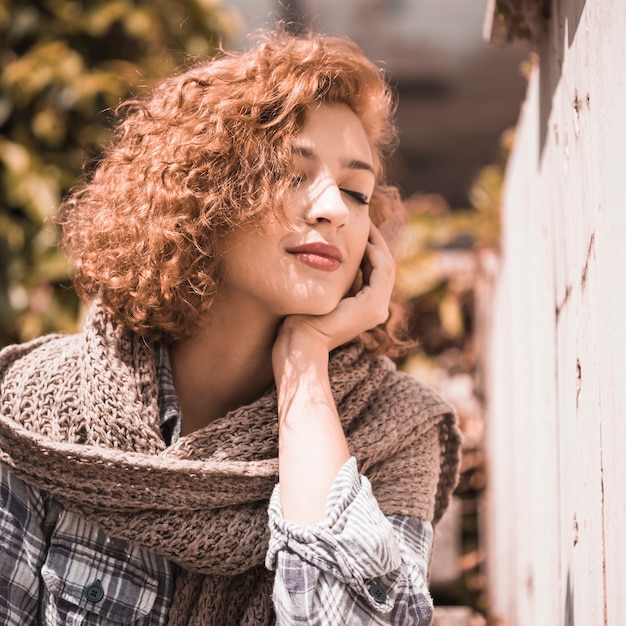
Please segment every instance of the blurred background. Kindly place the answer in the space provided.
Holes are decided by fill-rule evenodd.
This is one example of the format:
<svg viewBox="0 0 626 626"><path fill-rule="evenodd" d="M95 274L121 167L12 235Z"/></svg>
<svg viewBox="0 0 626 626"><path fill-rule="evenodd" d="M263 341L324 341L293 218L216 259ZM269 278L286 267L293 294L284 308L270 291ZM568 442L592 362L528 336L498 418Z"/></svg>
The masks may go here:
<svg viewBox="0 0 626 626"><path fill-rule="evenodd" d="M458 408L465 437L463 472L453 506L440 531L433 560L432 588L436 603L468 608L488 616L478 511L486 476L483 450L484 398L479 367L480 329L476 327L475 295L485 283L498 251L500 187L515 124L526 86L525 71L528 52L495 48L481 39L486 2L477 0L257 0L36 0L0 0L0 345L27 340L46 332L76 330L81 309L72 291L67 264L57 245L57 233L52 220L62 197L95 162L111 128L111 109L130 93L142 93L154 80L175 70L191 56L212 55L220 41L226 49L246 46L246 34L282 19L319 31L349 36L387 73L399 96L400 147L389 167L389 179L400 187L411 218L398 250L398 288L410 314L411 332L421 343L400 365L440 390Z"/></svg>

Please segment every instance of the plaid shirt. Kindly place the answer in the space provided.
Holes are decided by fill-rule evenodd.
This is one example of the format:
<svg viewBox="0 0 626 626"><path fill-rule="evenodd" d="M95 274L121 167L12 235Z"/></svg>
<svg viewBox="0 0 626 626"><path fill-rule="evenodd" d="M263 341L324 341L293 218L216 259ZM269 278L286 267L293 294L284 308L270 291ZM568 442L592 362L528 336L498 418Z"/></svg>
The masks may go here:
<svg viewBox="0 0 626 626"><path fill-rule="evenodd" d="M329 494L325 519L315 527L298 527L282 519L278 484L269 504L270 543L265 564L276 573L273 598L278 625L309 624L328 625L431 624L433 605L425 582L432 539L431 523L404 516L384 516L377 505L368 480L358 474L356 462L352 457L340 471ZM0 464L0 626L55 625L110 625L129 622L139 626L165 626L174 591L176 567L160 556L111 537L73 513L60 507L48 494L25 484ZM173 384L166 349L160 349L158 363L162 428L166 441L173 443L181 432L181 415Z"/></svg>

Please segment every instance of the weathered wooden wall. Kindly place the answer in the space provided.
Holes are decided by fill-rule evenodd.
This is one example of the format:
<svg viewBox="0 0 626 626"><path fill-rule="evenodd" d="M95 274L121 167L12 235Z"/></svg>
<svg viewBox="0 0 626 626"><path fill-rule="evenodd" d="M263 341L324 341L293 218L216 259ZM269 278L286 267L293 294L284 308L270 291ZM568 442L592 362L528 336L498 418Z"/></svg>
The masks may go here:
<svg viewBox="0 0 626 626"><path fill-rule="evenodd" d="M485 507L487 558L492 612L512 626L623 626L626 622L626 3L622 0L552 0L550 13L537 41L540 60L532 72L507 173L503 206L503 251L494 286L487 346L489 491Z"/></svg>

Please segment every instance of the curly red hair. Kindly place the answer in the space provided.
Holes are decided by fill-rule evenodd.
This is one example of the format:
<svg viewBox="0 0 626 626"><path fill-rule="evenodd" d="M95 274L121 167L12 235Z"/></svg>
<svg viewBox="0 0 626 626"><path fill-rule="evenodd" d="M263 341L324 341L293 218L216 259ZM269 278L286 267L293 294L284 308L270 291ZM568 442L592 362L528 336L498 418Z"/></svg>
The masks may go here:
<svg viewBox="0 0 626 626"><path fill-rule="evenodd" d="M244 53L224 52L217 58L195 64L182 73L164 80L145 98L128 100L117 108L119 123L91 179L72 193L61 206L60 220L64 245L75 266L74 287L85 300L96 296L115 319L148 339L174 340L189 335L220 289L220 243L224 232L244 224L261 224L271 210L280 218L283 195L290 190L292 159L290 140L303 126L306 108L315 103L345 103L356 113L364 127L374 155L377 179L369 210L375 224L390 234L400 220L398 191L384 184L382 162L395 146L394 97L380 70L349 40L319 35L294 36L281 31L264 34L256 45ZM375 349L393 343L388 324L369 335L368 347Z"/></svg>

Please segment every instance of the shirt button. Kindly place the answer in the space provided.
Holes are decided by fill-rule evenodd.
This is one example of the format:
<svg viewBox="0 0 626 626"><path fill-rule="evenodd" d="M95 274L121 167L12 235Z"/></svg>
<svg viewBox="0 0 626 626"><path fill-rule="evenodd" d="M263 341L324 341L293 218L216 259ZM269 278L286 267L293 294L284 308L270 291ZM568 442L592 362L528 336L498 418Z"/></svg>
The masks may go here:
<svg viewBox="0 0 626 626"><path fill-rule="evenodd" d="M94 583L90 585L84 590L84 595L88 601L96 603L100 601L104 596L104 591L101 584L99 580Z"/></svg>
<svg viewBox="0 0 626 626"><path fill-rule="evenodd" d="M376 603L381 604L385 602L387 598L387 593L384 588L376 584L372 584L369 588L369 592L372 597Z"/></svg>

